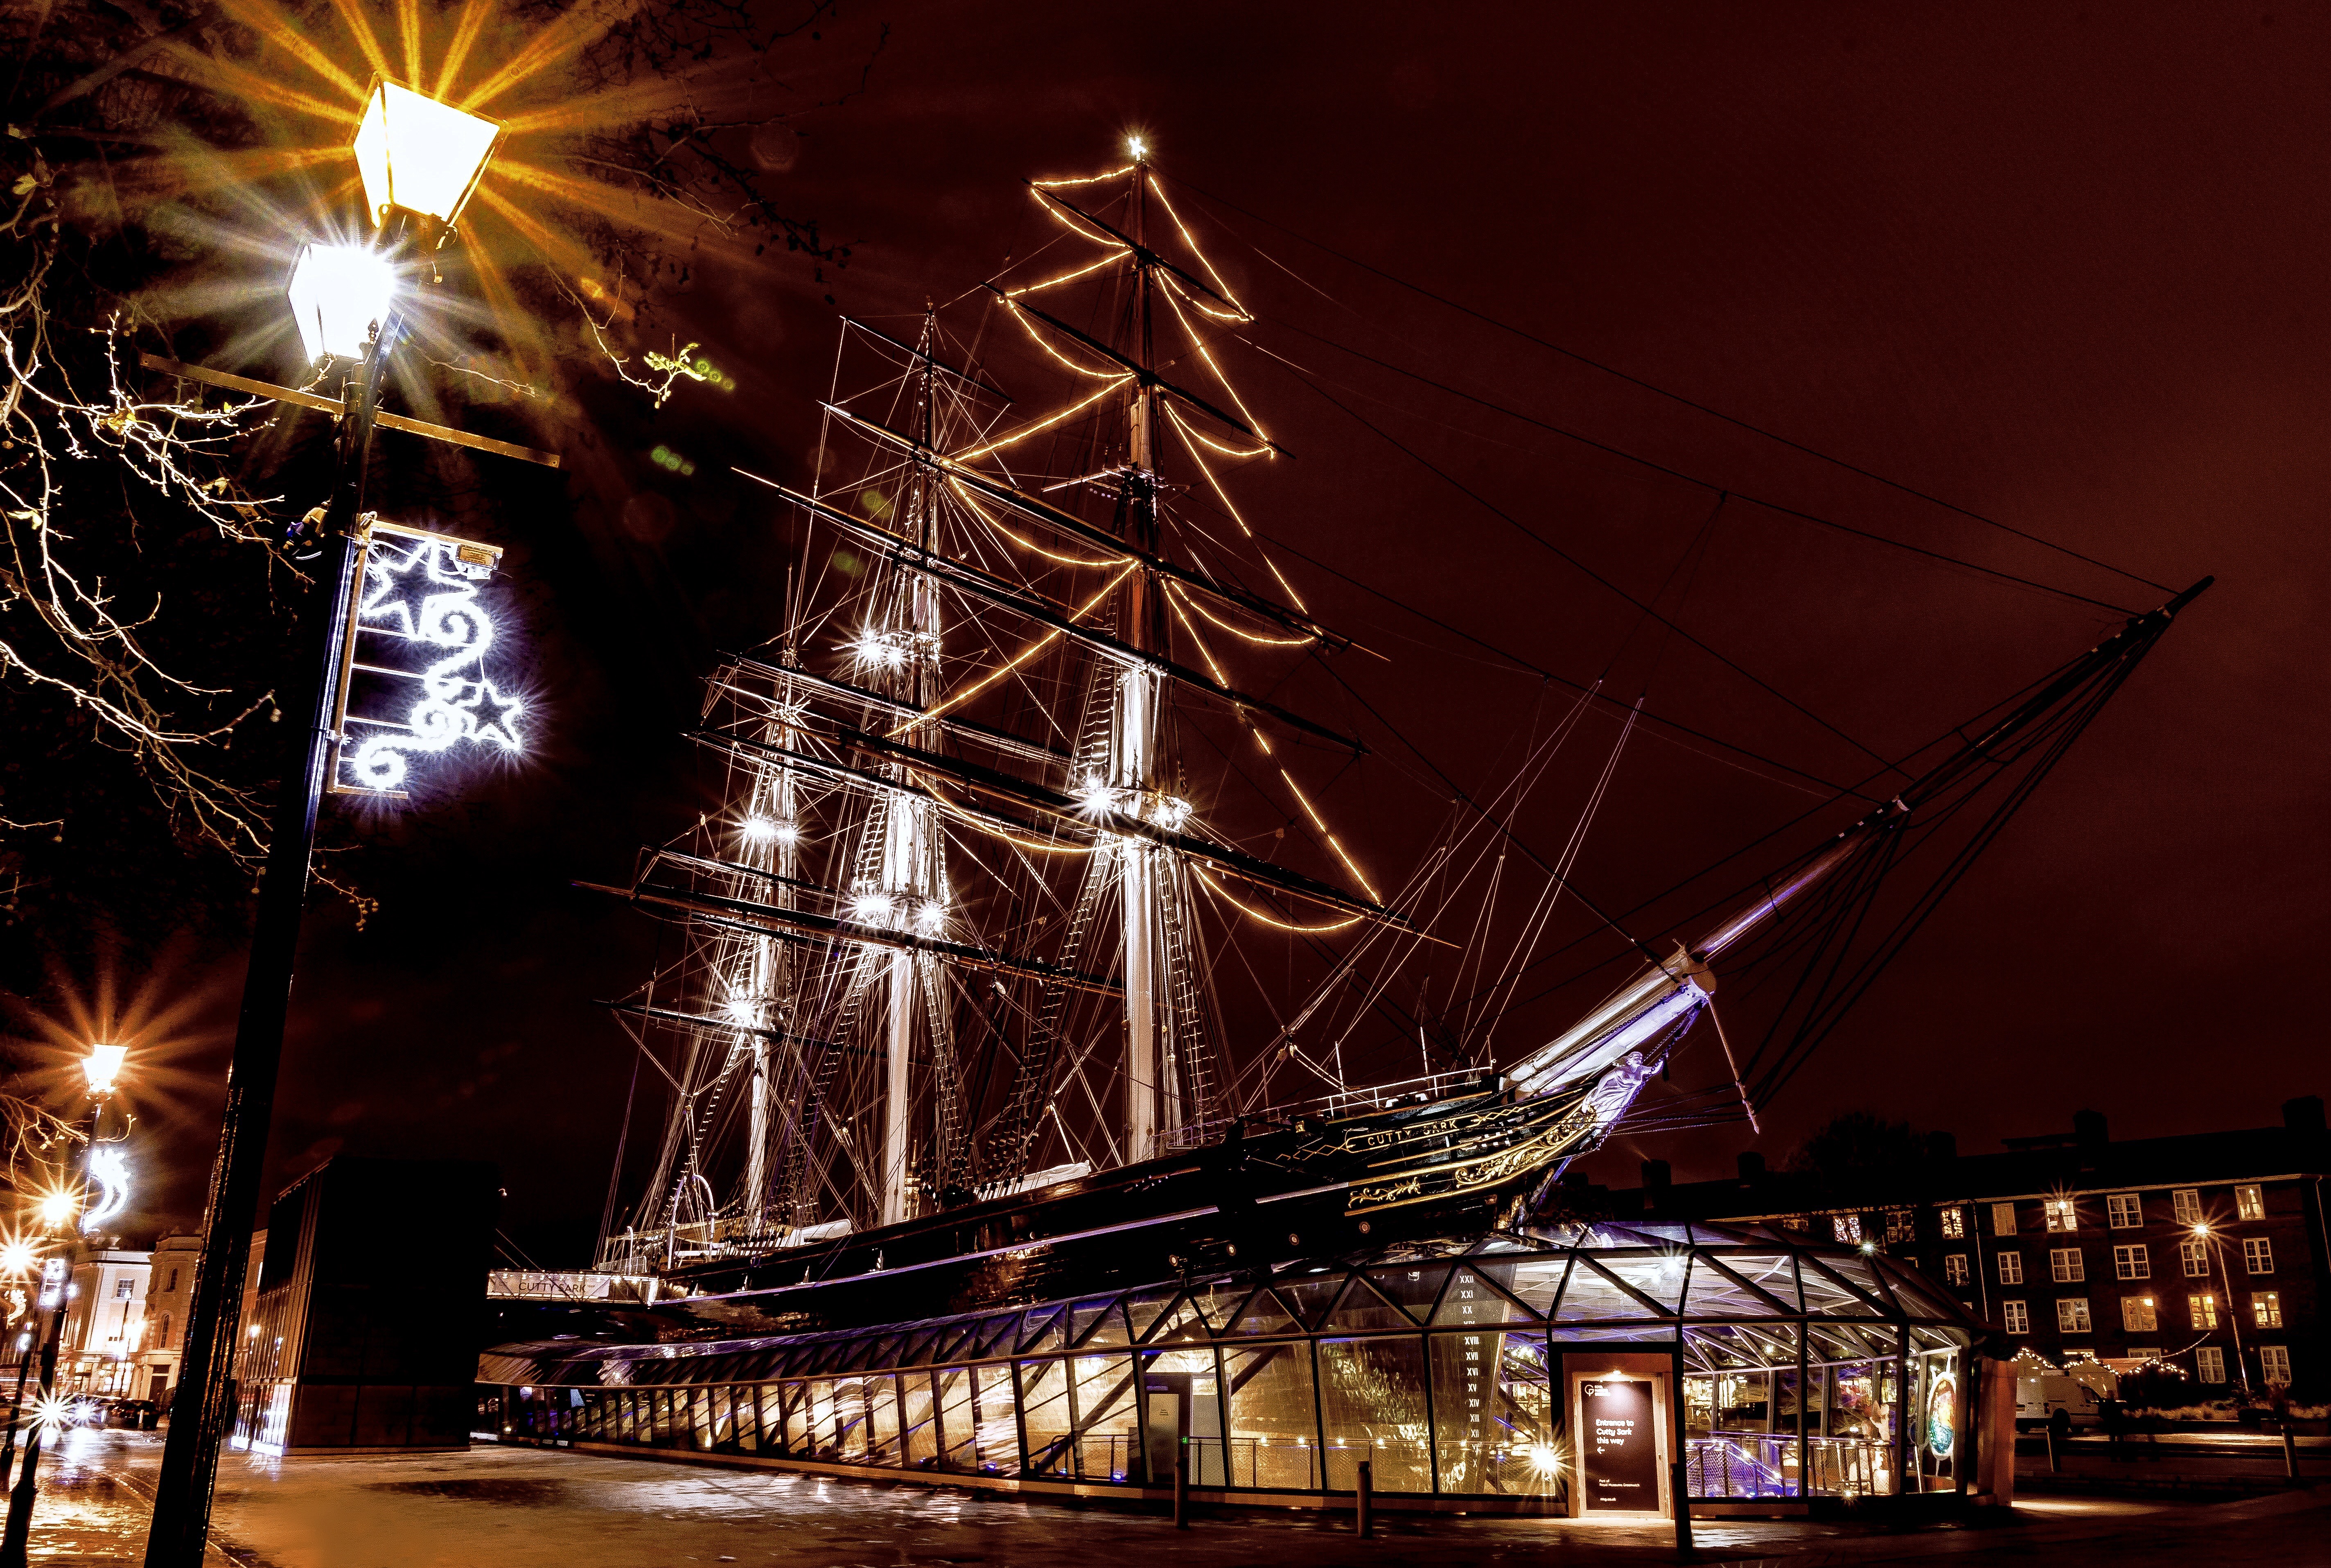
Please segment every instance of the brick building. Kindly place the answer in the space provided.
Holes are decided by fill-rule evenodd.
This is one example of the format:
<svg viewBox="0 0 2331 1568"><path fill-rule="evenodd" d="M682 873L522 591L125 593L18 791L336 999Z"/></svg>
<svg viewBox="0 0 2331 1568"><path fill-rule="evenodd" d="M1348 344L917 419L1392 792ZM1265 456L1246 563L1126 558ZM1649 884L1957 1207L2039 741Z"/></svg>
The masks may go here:
<svg viewBox="0 0 2331 1568"><path fill-rule="evenodd" d="M2005 1140L2004 1153L1959 1156L1946 1134L1930 1139L1926 1156L1897 1169L1847 1178L1765 1170L1760 1155L1743 1154L1736 1179L1671 1184L1664 1162L1646 1162L1642 1188L1598 1197L1618 1217L1758 1221L1852 1243L1913 1263L2016 1344L2059 1363L2068 1354L2167 1359L2194 1377L2205 1395L2293 1384L2318 1393L2331 1389L2331 1244L2325 1203L2331 1154L2321 1097L2287 1101L2280 1126L2114 1142L2100 1113L2079 1112L2069 1133Z"/></svg>

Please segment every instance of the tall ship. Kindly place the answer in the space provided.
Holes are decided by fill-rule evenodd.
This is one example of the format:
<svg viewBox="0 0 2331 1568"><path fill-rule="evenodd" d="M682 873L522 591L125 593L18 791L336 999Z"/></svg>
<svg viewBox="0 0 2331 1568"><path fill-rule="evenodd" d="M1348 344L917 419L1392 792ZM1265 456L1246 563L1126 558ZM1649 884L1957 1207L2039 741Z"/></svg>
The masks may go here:
<svg viewBox="0 0 2331 1568"><path fill-rule="evenodd" d="M1630 972L1569 1026L1507 1051L1408 1040L1380 998L1402 966L1482 942L1465 877L1508 846L1510 803L1463 803L1413 874L1376 877L1328 813L1322 780L1368 748L1277 694L1298 661L1343 654L1351 641L1315 614L1236 498L1232 470L1279 451L1219 350L1254 317L1202 249L1160 175L1138 154L1122 168L1029 185L1055 240L957 305L902 324L846 319L809 480L749 475L807 539L778 639L720 663L690 733L722 781L718 805L602 889L671 925L668 960L604 1005L639 1047L668 1114L626 1124L628 1188L611 1200L593 1270L674 1301L630 1330L654 1338L811 1334L1272 1269L1289 1259L1509 1231L1561 1212L1565 1170L1604 1143L1679 1051L1706 1052L1716 1110L1754 1117L1750 1058L1769 1076L1817 1047L2203 584L2125 623L1906 766L1867 781L1685 927L1652 935L1603 920ZM1315 975L1268 1023L1222 1004L1219 979L1261 937L1302 945ZM1027 404L975 349L983 334L1012 334L1062 390ZM1250 788L1297 831L1257 837L1228 796ZM1561 860L1538 867L1547 894L1582 899ZM1718 1018L1720 984L1755 987L1747 1011ZM1405 1056L1416 1075L1346 1070Z"/></svg>

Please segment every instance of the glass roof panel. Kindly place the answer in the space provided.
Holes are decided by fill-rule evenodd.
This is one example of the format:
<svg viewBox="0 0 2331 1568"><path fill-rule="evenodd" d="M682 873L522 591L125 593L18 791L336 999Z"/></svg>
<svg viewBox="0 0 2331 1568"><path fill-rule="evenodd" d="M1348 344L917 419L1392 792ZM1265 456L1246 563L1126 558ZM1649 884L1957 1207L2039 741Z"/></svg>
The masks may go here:
<svg viewBox="0 0 2331 1568"><path fill-rule="evenodd" d="M1868 1293L1880 1304L1890 1304L1891 1295L1879 1277L1879 1271L1870 1258L1857 1254L1839 1254L1825 1253L1818 1259L1822 1264Z"/></svg>
<svg viewBox="0 0 2331 1568"><path fill-rule="evenodd" d="M1597 1258L1596 1262L1628 1286L1658 1302L1668 1312L1677 1311L1686 1286L1689 1259L1680 1249L1654 1258Z"/></svg>
<svg viewBox="0 0 2331 1568"><path fill-rule="evenodd" d="M1324 1327L1337 1330L1384 1329L1416 1326L1415 1320L1378 1297L1364 1276L1354 1276L1346 1291L1328 1315Z"/></svg>
<svg viewBox="0 0 2331 1568"><path fill-rule="evenodd" d="M1738 1282L1714 1265L1716 1260L1704 1255L1694 1259L1684 1310L1693 1318L1750 1316L1766 1316L1792 1309L1780 1298L1769 1300Z"/></svg>
<svg viewBox="0 0 2331 1568"><path fill-rule="evenodd" d="M1516 1265L1508 1262L1469 1262L1455 1267L1432 1322L1437 1326L1487 1325L1533 1321L1533 1315L1496 1288L1500 1278L1511 1278Z"/></svg>
<svg viewBox="0 0 2331 1568"><path fill-rule="evenodd" d="M1551 1315L1556 1297L1570 1264L1567 1256L1555 1256L1520 1261L1514 1265L1508 1285L1514 1295L1524 1304L1543 1316Z"/></svg>
<svg viewBox="0 0 2331 1568"><path fill-rule="evenodd" d="M1325 1271L1309 1277L1283 1279L1278 1282L1278 1288L1282 1298L1307 1327L1317 1326L1343 1287L1346 1276L1339 1271Z"/></svg>
<svg viewBox="0 0 2331 1568"><path fill-rule="evenodd" d="M1177 1287L1162 1287L1132 1293L1125 1298L1132 1338L1137 1342L1145 1337L1160 1315L1175 1303L1181 1294Z"/></svg>
<svg viewBox="0 0 2331 1568"><path fill-rule="evenodd" d="M1613 1282L1592 1269L1583 1257L1573 1269L1555 1316L1556 1322L1565 1324L1623 1321L1657 1321L1659 1314Z"/></svg>
<svg viewBox="0 0 2331 1568"><path fill-rule="evenodd" d="M1118 1297L1112 1296L1099 1300L1079 1303L1072 1308L1070 1337L1072 1345L1082 1346L1124 1345L1129 1343L1125 1319L1118 1307Z"/></svg>
<svg viewBox="0 0 2331 1568"><path fill-rule="evenodd" d="M1875 1317L1880 1315L1863 1297L1823 1273L1815 1259L1801 1256L1801 1276L1807 1310L1832 1316Z"/></svg>
<svg viewBox="0 0 2331 1568"><path fill-rule="evenodd" d="M1016 1312L989 1318L983 1323L968 1344L969 1355L985 1358L1010 1354L1014 1336L1022 1325L1022 1315Z"/></svg>
<svg viewBox="0 0 2331 1568"><path fill-rule="evenodd" d="M1198 1288L1192 1292L1192 1304L1200 1313L1208 1327L1216 1332L1226 1331L1232 1316L1251 1294L1251 1288L1243 1283L1223 1281Z"/></svg>
<svg viewBox="0 0 2331 1568"><path fill-rule="evenodd" d="M1421 1262L1414 1265L1372 1269L1366 1271L1366 1278L1384 1297L1403 1308L1420 1324L1428 1316L1450 1272L1449 1264Z"/></svg>
<svg viewBox="0 0 2331 1568"><path fill-rule="evenodd" d="M1803 1309L1793 1258L1782 1253L1724 1253L1719 1259L1724 1268L1773 1296L1789 1311ZM1700 1310L1696 1303L1697 1293L1701 1285L1720 1278L1712 1269L1696 1278L1694 1312Z"/></svg>
<svg viewBox="0 0 2331 1568"><path fill-rule="evenodd" d="M1156 1318L1145 1343L1155 1344L1201 1341L1210 1337L1210 1326L1200 1312L1186 1299L1175 1305L1170 1311Z"/></svg>
<svg viewBox="0 0 2331 1568"><path fill-rule="evenodd" d="M1233 1315L1222 1332L1236 1335L1256 1335L1290 1333L1301 1326L1270 1290L1257 1290L1247 1303Z"/></svg>
<svg viewBox="0 0 2331 1568"><path fill-rule="evenodd" d="M1064 1343L1063 1324L1066 1308L1055 1306L1032 1308L1024 1316L1017 1347L1021 1353L1061 1348Z"/></svg>

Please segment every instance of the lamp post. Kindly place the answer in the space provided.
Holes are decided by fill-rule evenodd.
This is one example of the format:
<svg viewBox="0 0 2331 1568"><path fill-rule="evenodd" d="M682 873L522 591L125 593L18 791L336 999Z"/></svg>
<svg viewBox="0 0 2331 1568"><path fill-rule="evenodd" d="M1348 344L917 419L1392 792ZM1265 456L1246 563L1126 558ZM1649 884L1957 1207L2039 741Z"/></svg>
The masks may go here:
<svg viewBox="0 0 2331 1568"><path fill-rule="evenodd" d="M2236 1379L2247 1395L2250 1387L2240 1333L2239 1318L2230 1269L2226 1265L2222 1243L2207 1221L2193 1225L2193 1232L2208 1250L2208 1255L2215 1258L2219 1274L2227 1288L2226 1316L2234 1348Z"/></svg>
<svg viewBox="0 0 2331 1568"><path fill-rule="evenodd" d="M207 1203L204 1243L190 1289L184 1341L145 1561L148 1568L198 1568L205 1551L218 1455L234 1416L239 1317L319 813L334 738L331 730L354 580L366 465L382 377L396 343L402 312L399 271L411 251L441 245L483 171L501 128L390 81L375 81L354 142L368 215L380 231L373 248L311 245L303 250L288 291L309 356L340 362L346 371L331 497L304 518L293 543L315 550L303 636L284 686L297 694L284 737L285 751Z"/></svg>
<svg viewBox="0 0 2331 1568"><path fill-rule="evenodd" d="M42 1206L44 1220L62 1221L78 1231L80 1219L87 1212L91 1164L97 1151L102 1115L128 1052L124 1046L96 1043L81 1064L91 1102L85 1128L86 1145L79 1194L53 1193ZM5 1532L0 1534L0 1568L25 1568L32 1516L37 1495L37 1472L46 1420L26 1429L21 1472L9 1496ZM69 1239L47 1329L41 1349L38 1409L45 1414L55 1410L57 1361L64 1321L70 1308L71 1267L79 1248Z"/></svg>
<svg viewBox="0 0 2331 1568"><path fill-rule="evenodd" d="M36 1298L28 1298L24 1317L25 1326L18 1331L20 1342L17 1347L19 1368L15 1389L9 1405L5 1434L0 1437L0 1478L5 1478L13 1465L26 1382L32 1362L33 1325L36 1322ZM0 1244L0 1278L29 1282L36 1272L40 1260L33 1243L18 1236Z"/></svg>

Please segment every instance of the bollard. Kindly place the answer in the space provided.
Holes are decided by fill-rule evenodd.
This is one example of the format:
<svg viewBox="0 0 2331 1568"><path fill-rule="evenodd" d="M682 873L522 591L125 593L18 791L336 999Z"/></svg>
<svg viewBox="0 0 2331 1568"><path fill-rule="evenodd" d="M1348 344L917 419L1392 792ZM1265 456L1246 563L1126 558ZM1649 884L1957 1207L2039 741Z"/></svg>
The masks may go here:
<svg viewBox="0 0 2331 1568"><path fill-rule="evenodd" d="M1364 1460L1357 1465L1356 1501L1356 1535L1360 1539L1373 1538L1373 1488L1372 1462Z"/></svg>
<svg viewBox="0 0 2331 1568"><path fill-rule="evenodd" d="M2294 1482L2299 1481L2300 1476L2295 1433L2291 1426L2287 1422L2283 1425L2282 1437L2287 1473L2289 1479Z"/></svg>
<svg viewBox="0 0 2331 1568"><path fill-rule="evenodd" d="M2060 1473L2060 1456L2056 1444L2053 1427L2043 1428L2049 1467L2051 1473Z"/></svg>
<svg viewBox="0 0 2331 1568"><path fill-rule="evenodd" d="M1177 1455L1175 1467L1173 1507L1175 1528L1186 1530L1189 1526L1189 1466L1185 1449Z"/></svg>

